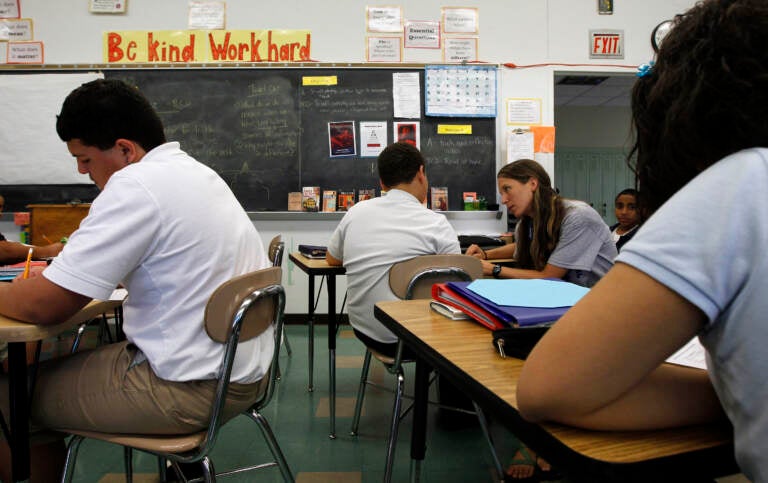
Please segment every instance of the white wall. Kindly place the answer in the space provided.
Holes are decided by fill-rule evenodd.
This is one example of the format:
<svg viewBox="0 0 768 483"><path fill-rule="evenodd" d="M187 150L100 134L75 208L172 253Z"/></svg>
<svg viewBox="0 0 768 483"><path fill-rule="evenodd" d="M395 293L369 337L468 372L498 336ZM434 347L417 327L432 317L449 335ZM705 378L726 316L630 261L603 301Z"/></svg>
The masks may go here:
<svg viewBox="0 0 768 483"><path fill-rule="evenodd" d="M522 67L513 69L502 68L499 102L497 165L506 157L504 99L510 97L541 98L543 124L551 125L555 122L553 101L553 72L634 72L634 66L651 60L650 33L656 24L694 5L694 0L615 0L613 15L607 16L597 14L597 0L464 0L460 2L429 0L411 0L402 2L380 2L371 4L402 5L405 19L440 20L440 7L451 5L479 7L479 56L484 61L494 63L513 63ZM33 19L35 39L44 41L46 64L99 64L103 62L102 33L107 30L174 30L187 28L187 2L180 0L128 0L128 13L121 15L89 15L87 0L21 0L22 17ZM227 0L227 29L309 29L312 36L311 57L321 62L363 62L365 58L365 2L354 0L284 0L277 2L246 0ZM277 233L282 233L288 245L302 243L324 244L336 223L327 221L290 223L256 220L265 242ZM588 30L597 28L625 30L625 59L606 61L589 60ZM286 265L285 281L289 294L289 313L303 312L306 307L306 277L293 267ZM453 219L458 231L486 233L504 231L505 220L475 222ZM441 62L441 51L407 50L404 55L404 62ZM342 280L338 290L342 297L344 286ZM554 177L554 165L548 167ZM319 308L324 310L324 297Z"/></svg>

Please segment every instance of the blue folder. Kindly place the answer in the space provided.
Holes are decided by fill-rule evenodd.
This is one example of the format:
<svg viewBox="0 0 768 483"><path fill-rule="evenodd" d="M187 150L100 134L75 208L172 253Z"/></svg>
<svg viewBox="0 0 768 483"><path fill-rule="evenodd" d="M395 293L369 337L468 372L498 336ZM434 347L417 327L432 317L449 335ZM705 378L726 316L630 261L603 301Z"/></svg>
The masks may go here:
<svg viewBox="0 0 768 483"><path fill-rule="evenodd" d="M466 287L473 282L447 282L446 285L460 295L480 306L506 323L511 325L516 324L521 327L546 324L552 323L561 317L570 307L543 308L515 306L504 306L498 305L473 292Z"/></svg>

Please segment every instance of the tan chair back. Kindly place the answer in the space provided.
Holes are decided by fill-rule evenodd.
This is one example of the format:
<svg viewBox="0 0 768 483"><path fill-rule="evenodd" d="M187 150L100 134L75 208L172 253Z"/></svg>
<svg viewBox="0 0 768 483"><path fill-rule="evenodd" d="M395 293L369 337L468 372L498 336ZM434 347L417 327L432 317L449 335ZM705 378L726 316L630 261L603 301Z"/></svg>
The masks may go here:
<svg viewBox="0 0 768 483"><path fill-rule="evenodd" d="M389 272L389 278L390 288L397 297L403 299L431 299L431 288L434 283L453 281L470 280L482 277L482 264L479 259L468 255L451 254L447 255L423 255L393 265Z"/></svg>
<svg viewBox="0 0 768 483"><path fill-rule="evenodd" d="M268 255L269 259L273 266L281 266L282 262L283 255L284 249L284 244L281 240L281 235L276 235L270 242L268 248Z"/></svg>
<svg viewBox="0 0 768 483"><path fill-rule="evenodd" d="M270 267L233 278L216 289L209 299L205 311L205 328L210 338L217 342L226 343L231 329L231 323L244 298L259 289L272 285L279 285L281 281L282 271L280 267ZM246 312L241 331L240 341L244 341L258 336L266 330L275 319L275 303L269 297L260 301Z"/></svg>

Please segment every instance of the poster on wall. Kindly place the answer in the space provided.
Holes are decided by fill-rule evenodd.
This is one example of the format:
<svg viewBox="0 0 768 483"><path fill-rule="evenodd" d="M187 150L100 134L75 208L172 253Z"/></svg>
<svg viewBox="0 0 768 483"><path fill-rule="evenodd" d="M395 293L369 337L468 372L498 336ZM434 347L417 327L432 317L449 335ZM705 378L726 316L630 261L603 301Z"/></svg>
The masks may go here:
<svg viewBox="0 0 768 483"><path fill-rule="evenodd" d="M401 62L402 58L402 39L399 37L375 37L371 36L367 38L367 48L366 57L368 62Z"/></svg>
<svg viewBox="0 0 768 483"><path fill-rule="evenodd" d="M468 34L466 33L477 34L479 31L479 13L477 8L443 7L442 11L443 17L443 29L445 33L457 33Z"/></svg>
<svg viewBox="0 0 768 483"><path fill-rule="evenodd" d="M440 49L440 23L435 21L412 21L410 20L405 22L404 32L405 38L405 47L409 48Z"/></svg>
<svg viewBox="0 0 768 483"><path fill-rule="evenodd" d="M397 142L402 142L410 144L414 146L418 149L420 149L420 123L408 121L409 122L395 122L394 125L395 138Z"/></svg>
<svg viewBox="0 0 768 483"><path fill-rule="evenodd" d="M127 0L90 0L89 7L89 12L94 13L101 13L110 14L125 13Z"/></svg>
<svg viewBox="0 0 768 483"><path fill-rule="evenodd" d="M216 29L224 29L226 21L225 10L226 12L226 5L224 1L191 1L189 4L188 29L205 29L209 30Z"/></svg>
<svg viewBox="0 0 768 483"><path fill-rule="evenodd" d="M360 157L377 157L388 144L387 129L387 121L360 121L360 136L361 142Z"/></svg>
<svg viewBox="0 0 768 483"><path fill-rule="evenodd" d="M447 37L444 39L443 62L453 63L473 62L478 60L478 38Z"/></svg>
<svg viewBox="0 0 768 483"><path fill-rule="evenodd" d="M0 18L20 18L20 0L0 0Z"/></svg>
<svg viewBox="0 0 768 483"><path fill-rule="evenodd" d="M16 41L33 40L33 23L32 19L26 18L21 19L0 19L0 41Z"/></svg>
<svg viewBox="0 0 768 483"><path fill-rule="evenodd" d="M329 149L330 157L348 156L352 156L356 155L356 146L355 125L354 121L344 121L340 122L328 122L329 144Z"/></svg>

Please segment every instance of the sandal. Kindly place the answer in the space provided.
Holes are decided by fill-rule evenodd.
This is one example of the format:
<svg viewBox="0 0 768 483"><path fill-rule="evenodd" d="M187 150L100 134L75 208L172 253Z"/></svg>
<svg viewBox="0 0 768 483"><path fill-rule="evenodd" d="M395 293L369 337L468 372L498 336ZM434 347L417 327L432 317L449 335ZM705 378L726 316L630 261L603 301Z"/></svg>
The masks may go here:
<svg viewBox="0 0 768 483"><path fill-rule="evenodd" d="M506 468L504 479L505 482L523 483L536 483L541 481L538 472L539 468L535 459L526 447L521 446L516 453L511 464Z"/></svg>

